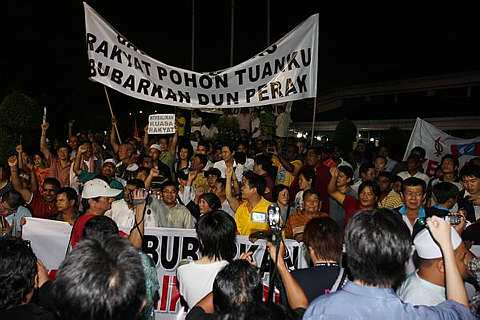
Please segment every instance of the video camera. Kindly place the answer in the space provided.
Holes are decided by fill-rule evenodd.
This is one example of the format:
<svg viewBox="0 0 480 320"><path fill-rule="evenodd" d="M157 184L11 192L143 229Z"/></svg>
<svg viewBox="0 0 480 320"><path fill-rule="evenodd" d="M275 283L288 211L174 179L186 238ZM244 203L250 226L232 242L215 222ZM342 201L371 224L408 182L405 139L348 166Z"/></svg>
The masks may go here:
<svg viewBox="0 0 480 320"><path fill-rule="evenodd" d="M266 222L268 223L269 229L268 231L257 231L250 234L249 239L253 243L260 239L264 239L277 245L281 241L282 237L282 227L280 209L276 203L272 203L267 209L266 218Z"/></svg>

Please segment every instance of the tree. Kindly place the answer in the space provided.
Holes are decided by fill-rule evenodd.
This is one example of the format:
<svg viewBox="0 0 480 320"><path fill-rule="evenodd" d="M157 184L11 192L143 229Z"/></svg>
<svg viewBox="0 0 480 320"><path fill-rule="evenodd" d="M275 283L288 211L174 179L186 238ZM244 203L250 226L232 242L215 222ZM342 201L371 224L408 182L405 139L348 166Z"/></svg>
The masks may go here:
<svg viewBox="0 0 480 320"><path fill-rule="evenodd" d="M341 152L344 157L348 155L352 151L353 143L356 139L357 133L357 128L351 120L345 119L338 123L335 130L334 139Z"/></svg>
<svg viewBox="0 0 480 320"><path fill-rule="evenodd" d="M21 142L25 145L32 145L37 135L32 134L39 128L42 118L42 111L38 104L35 100L24 93L19 91L14 91L4 98L0 105L0 161L5 162L9 154L14 150L16 145Z"/></svg>

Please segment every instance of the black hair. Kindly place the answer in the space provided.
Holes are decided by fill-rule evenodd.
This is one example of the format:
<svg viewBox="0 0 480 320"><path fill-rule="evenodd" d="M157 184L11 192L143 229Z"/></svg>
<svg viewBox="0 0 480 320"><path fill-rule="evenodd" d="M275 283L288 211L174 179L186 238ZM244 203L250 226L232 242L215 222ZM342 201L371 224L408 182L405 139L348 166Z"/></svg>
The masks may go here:
<svg viewBox="0 0 480 320"><path fill-rule="evenodd" d="M459 167L459 162L458 158L454 156L451 154L446 154L441 158L440 165L441 166L446 159L453 161L455 169Z"/></svg>
<svg viewBox="0 0 480 320"><path fill-rule="evenodd" d="M289 191L289 187L285 185L281 184L277 184L279 185L275 185L273 190L272 193L272 198L274 202L278 201L279 194L285 189Z"/></svg>
<svg viewBox="0 0 480 320"><path fill-rule="evenodd" d="M206 171L206 177L208 177L210 175L214 175L218 178L217 179L221 177L221 171L217 168L213 168L214 167L210 168L210 169Z"/></svg>
<svg viewBox="0 0 480 320"><path fill-rule="evenodd" d="M380 193L380 188L377 182L373 181L363 181L360 185L358 189L358 196L360 196L360 194L365 188L369 187L372 191L374 195L378 198L380 197L381 191Z"/></svg>
<svg viewBox="0 0 480 320"><path fill-rule="evenodd" d="M202 215L198 221L196 227L196 231L200 244L200 250L203 256L220 260L232 261L236 254L236 233L237 227L234 219L225 212L221 210L217 210L207 214Z"/></svg>
<svg viewBox="0 0 480 320"><path fill-rule="evenodd" d="M216 276L213 285L213 301L215 312L219 314L231 313L244 307L249 305L262 303L263 287L258 269L254 267L248 262L244 260L235 260L223 268Z"/></svg>
<svg viewBox="0 0 480 320"><path fill-rule="evenodd" d="M245 152L242 152L236 151L233 157L236 162L243 165L244 164L246 163L247 157L247 156Z"/></svg>
<svg viewBox="0 0 480 320"><path fill-rule="evenodd" d="M415 147L410 151L410 155L414 155L416 154L417 159L424 159L426 155L426 153L425 149L419 146L416 147Z"/></svg>
<svg viewBox="0 0 480 320"><path fill-rule="evenodd" d="M126 184L135 186L136 189L140 189L145 188L145 182L139 179L129 179Z"/></svg>
<svg viewBox="0 0 480 320"><path fill-rule="evenodd" d="M273 165L272 161L271 156L266 155L264 154L260 154L255 157L254 161L256 165L261 165L263 170L267 172L267 174L273 179L277 178L276 177L276 169Z"/></svg>
<svg viewBox="0 0 480 320"><path fill-rule="evenodd" d="M246 180L249 187L252 188L256 188L257 192L260 196L263 196L266 188L266 181L264 177L254 173L253 171L246 171L243 176Z"/></svg>
<svg viewBox="0 0 480 320"><path fill-rule="evenodd" d="M10 190L4 194L1 199L3 201L7 202L8 206L12 209L16 209L20 206L24 204L24 202L23 198L21 194L15 190Z"/></svg>
<svg viewBox="0 0 480 320"><path fill-rule="evenodd" d="M353 180L353 176L354 174L353 169L349 166L345 165L342 165L338 166L338 171L343 173L348 177L346 178L350 178L350 180Z"/></svg>
<svg viewBox="0 0 480 320"><path fill-rule="evenodd" d="M471 176L472 177L480 178L480 166L478 165L467 163L469 164L464 165L460 171L460 178L469 177Z"/></svg>
<svg viewBox="0 0 480 320"><path fill-rule="evenodd" d="M376 155L375 160L378 158L380 158L384 160L385 164L388 162L387 158L384 156L380 155Z"/></svg>
<svg viewBox="0 0 480 320"><path fill-rule="evenodd" d="M422 193L425 194L426 190L426 184L424 180L419 178L414 177L410 177L402 181L402 193L405 193L406 188L409 187L414 187L421 186L422 188Z"/></svg>
<svg viewBox="0 0 480 320"><path fill-rule="evenodd" d="M83 240L75 247L62 263L57 274L57 278L52 287L52 297L61 318L69 320L84 319L135 319L141 308L146 295L145 278L141 260L139 253L127 240L116 237L111 237L103 241L91 240Z"/></svg>
<svg viewBox="0 0 480 320"><path fill-rule="evenodd" d="M161 186L161 190L163 191L166 187L173 186L178 192L178 187L176 183L170 180L166 180L168 181L163 182Z"/></svg>
<svg viewBox="0 0 480 320"><path fill-rule="evenodd" d="M393 176L390 172L386 171L382 171L378 173L377 178L377 179L381 177L385 177L385 178L389 179L389 180L392 184L395 181ZM399 178L401 179L400 176Z"/></svg>
<svg viewBox="0 0 480 320"><path fill-rule="evenodd" d="M359 174L367 174L369 169L375 169L375 167L373 163L367 162L369 163L363 163L359 168Z"/></svg>
<svg viewBox="0 0 480 320"><path fill-rule="evenodd" d="M313 195L317 196L317 198L321 201L318 193L312 189L308 189L303 192L302 198L305 202L305 199L309 196Z"/></svg>
<svg viewBox="0 0 480 320"><path fill-rule="evenodd" d="M213 193L203 193L203 194L199 196L199 200L202 199L204 199L208 204L211 209L211 211L215 211L221 209L222 205L221 206L221 202L217 195L216 195Z"/></svg>
<svg viewBox="0 0 480 320"><path fill-rule="evenodd" d="M446 202L450 199L457 200L459 194L459 190L457 186L449 182L440 182L436 184L435 184L432 189L433 194L437 203L442 204Z"/></svg>
<svg viewBox="0 0 480 320"><path fill-rule="evenodd" d="M370 286L392 287L398 284L405 276L405 264L410 257L411 245L411 238L409 230L399 214L388 209L383 208L365 211L361 211L352 217L346 227L345 243L347 258L347 264L354 279L359 280Z"/></svg>
<svg viewBox="0 0 480 320"><path fill-rule="evenodd" d="M337 223L331 217L317 217L312 219L306 224L303 236L305 245L312 248L318 258L333 260L339 262L342 255L342 233Z"/></svg>
<svg viewBox="0 0 480 320"><path fill-rule="evenodd" d="M220 178L215 181L218 182L222 185L223 190L224 189L226 188L226 178Z"/></svg>
<svg viewBox="0 0 480 320"><path fill-rule="evenodd" d="M67 198L69 201L73 200L75 201L74 205L75 207L78 203L78 195L76 190L70 187L62 187L64 188L60 188L57 192L57 196L59 194L65 193Z"/></svg>
<svg viewBox="0 0 480 320"><path fill-rule="evenodd" d="M102 241L111 237L118 235L119 231L118 227L115 221L109 217L102 215L97 215L86 222L82 236L84 237L81 239L86 239Z"/></svg>
<svg viewBox="0 0 480 320"><path fill-rule="evenodd" d="M204 140L199 140L201 141L198 141L197 147L200 146L204 146L207 152L210 150L210 146L208 142Z"/></svg>
<svg viewBox="0 0 480 320"><path fill-rule="evenodd" d="M6 236L0 238L0 310L5 310L18 305L22 303L26 295L34 289L35 281L35 277L37 273L37 259L28 242L19 238Z"/></svg>
<svg viewBox="0 0 480 320"><path fill-rule="evenodd" d="M304 166L304 167L300 169L298 176L303 175L306 180L313 181L311 182L312 188L315 184L315 182L316 174L314 168L310 166Z"/></svg>
<svg viewBox="0 0 480 320"><path fill-rule="evenodd" d="M51 177L44 178L43 185L47 185L48 184L52 186L57 190L61 188L61 185L59 181L55 178Z"/></svg>
<svg viewBox="0 0 480 320"><path fill-rule="evenodd" d="M198 154L198 153L193 156L196 157L197 157L203 165L204 166L206 166L208 162L208 156L205 154Z"/></svg>
<svg viewBox="0 0 480 320"><path fill-rule="evenodd" d="M187 142L180 144L178 147L177 157L179 160L180 156L180 153L181 149L187 149L187 160L189 160L191 159L194 152L193 153L193 148L191 144L192 143Z"/></svg>
<svg viewBox="0 0 480 320"><path fill-rule="evenodd" d="M220 146L222 147L220 149L224 147L228 147L231 153L234 153L235 151L234 147L232 143L227 141L223 141Z"/></svg>

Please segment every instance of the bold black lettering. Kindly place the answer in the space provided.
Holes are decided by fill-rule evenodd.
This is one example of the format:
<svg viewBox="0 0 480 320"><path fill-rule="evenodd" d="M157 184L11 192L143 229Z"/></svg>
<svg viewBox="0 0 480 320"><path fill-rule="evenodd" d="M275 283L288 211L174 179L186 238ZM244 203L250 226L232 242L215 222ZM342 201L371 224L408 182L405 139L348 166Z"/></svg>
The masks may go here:
<svg viewBox="0 0 480 320"><path fill-rule="evenodd" d="M264 66L264 67L263 71L262 76L261 78L263 79L268 76L272 76L272 70L269 62L267 61Z"/></svg>
<svg viewBox="0 0 480 320"><path fill-rule="evenodd" d="M140 81L137 89L137 93L140 93L143 89L143 94L148 95L148 88L150 87L151 83L149 80L145 79L140 79Z"/></svg>
<svg viewBox="0 0 480 320"><path fill-rule="evenodd" d="M160 262L164 269L171 270L175 269L178 263L179 257L179 246L180 238L177 236L169 238L168 236L162 236L162 242L160 256ZM171 255L170 260L167 255L167 250L169 246L169 241L173 240L172 257Z"/></svg>
<svg viewBox="0 0 480 320"><path fill-rule="evenodd" d="M164 88L160 85L156 85L154 84L152 88L151 94L150 94L153 98L153 96L157 95L158 98L162 99L163 97L162 88Z"/></svg>
<svg viewBox="0 0 480 320"><path fill-rule="evenodd" d="M157 265L159 258L159 256L157 250L159 245L159 241L157 237L152 235L144 235L143 240L142 247L142 251L150 256L153 260L155 264L156 265Z"/></svg>
<svg viewBox="0 0 480 320"><path fill-rule="evenodd" d="M233 101L233 104L238 104L239 102L239 93L237 92L232 93L228 92L226 97L227 105L231 105Z"/></svg>
<svg viewBox="0 0 480 320"><path fill-rule="evenodd" d="M121 58L122 50L117 46L115 44L110 55L110 59L112 60L116 59L118 61L116 62L122 63L122 59Z"/></svg>
<svg viewBox="0 0 480 320"><path fill-rule="evenodd" d="M301 52L301 58L303 66L307 66L310 65L311 61L311 48L309 48L307 49L308 53L308 57L305 56L305 49L302 49Z"/></svg>
<svg viewBox="0 0 480 320"><path fill-rule="evenodd" d="M255 89L247 89L246 92L246 102L249 103L252 97L255 95L256 91Z"/></svg>
<svg viewBox="0 0 480 320"><path fill-rule="evenodd" d="M147 75L150 76L150 65L151 67L150 63L142 60L143 61L141 61L145 68L146 72Z"/></svg>
<svg viewBox="0 0 480 320"><path fill-rule="evenodd" d="M101 76L107 76L109 73L110 67L111 66L107 65L104 67L103 68L103 63L99 61L98 64L97 71L98 69L98 74Z"/></svg>
<svg viewBox="0 0 480 320"><path fill-rule="evenodd" d="M295 66L295 68L300 68L300 65L296 59L296 57L298 53L297 51L293 51L291 54L287 55L288 66L288 70L292 70L292 64L296 65Z"/></svg>
<svg viewBox="0 0 480 320"><path fill-rule="evenodd" d="M124 52L123 52L125 56L127 59L128 63L128 67L131 67L132 65L132 60L131 62L132 55L128 53Z"/></svg>
<svg viewBox="0 0 480 320"><path fill-rule="evenodd" d="M199 93L198 95L197 93L198 100L200 105L207 105L209 103L209 99L208 95Z"/></svg>
<svg viewBox="0 0 480 320"><path fill-rule="evenodd" d="M252 67L249 67L248 70L249 80L250 82L254 82L258 80L260 76L260 65L256 65L255 68L255 77L253 72L254 72Z"/></svg>
<svg viewBox="0 0 480 320"><path fill-rule="evenodd" d="M223 100L224 100L223 94L212 94L212 103L217 106L221 106L223 104ZM217 102L217 98L218 96L218 100Z"/></svg>
<svg viewBox="0 0 480 320"><path fill-rule="evenodd" d="M258 89L257 93L259 101L262 101L269 100L269 98L266 84L258 87Z"/></svg>
<svg viewBox="0 0 480 320"><path fill-rule="evenodd" d="M185 237L183 238L182 249L182 254L181 259L186 259L190 257L193 260L198 260L199 258L198 253L197 253L199 249L199 241L197 238L193 237Z"/></svg>
<svg viewBox="0 0 480 320"><path fill-rule="evenodd" d="M212 79L207 75L201 75L199 79L200 86L204 89L208 89L212 87L213 83Z"/></svg>
<svg viewBox="0 0 480 320"><path fill-rule="evenodd" d="M104 57L108 58L108 42L104 40L97 48L95 51L97 53L101 53L105 56Z"/></svg>
<svg viewBox="0 0 480 320"><path fill-rule="evenodd" d="M289 78L287 78L286 81L286 87L285 96L287 96L291 94L295 94L298 93L298 92L293 81Z"/></svg>
<svg viewBox="0 0 480 320"><path fill-rule="evenodd" d="M268 249L266 249L262 257L260 265L260 270L269 270L269 262L270 262L269 258L269 254Z"/></svg>
<svg viewBox="0 0 480 320"><path fill-rule="evenodd" d="M89 77L95 77L96 75L95 60L93 59L89 59Z"/></svg>
<svg viewBox="0 0 480 320"><path fill-rule="evenodd" d="M175 93L174 93L172 89L168 88L167 95L166 94L165 99L172 99L173 101L177 101L177 97Z"/></svg>
<svg viewBox="0 0 480 320"><path fill-rule="evenodd" d="M122 84L123 73L122 71L115 68L114 68L111 75L111 80L116 83L118 84Z"/></svg>
<svg viewBox="0 0 480 320"><path fill-rule="evenodd" d="M170 73L170 79L173 83L178 85L182 83L181 75L178 71L174 70L171 70Z"/></svg>
<svg viewBox="0 0 480 320"><path fill-rule="evenodd" d="M307 92L306 81L307 75L302 75L302 77L297 77L297 81L300 93Z"/></svg>
<svg viewBox="0 0 480 320"><path fill-rule="evenodd" d="M215 84L216 88L218 88L222 87L227 88L228 86L228 80L227 73L225 73L221 76L217 75L215 77Z"/></svg>
<svg viewBox="0 0 480 320"><path fill-rule="evenodd" d="M135 80L134 75L129 75L125 82L124 83L122 87L127 88L128 88L132 91L135 91Z"/></svg>
<svg viewBox="0 0 480 320"><path fill-rule="evenodd" d="M185 86L192 86L192 87L196 88L197 86L196 78L196 74L192 73L192 74L185 72L184 74L184 78ZM191 85L190 84L191 82Z"/></svg>
<svg viewBox="0 0 480 320"><path fill-rule="evenodd" d="M187 92L177 91L177 93L179 97L179 102L181 102L190 103L191 99L190 98L189 92Z"/></svg>
<svg viewBox="0 0 480 320"><path fill-rule="evenodd" d="M283 97L283 95L281 91L281 83L278 81L274 81L270 83L270 88L272 99L276 99L277 95L279 96L277 97Z"/></svg>
<svg viewBox="0 0 480 320"><path fill-rule="evenodd" d="M140 70L142 73L143 71L143 70L141 66L141 64L137 57L134 57L134 63L135 69Z"/></svg>
<svg viewBox="0 0 480 320"><path fill-rule="evenodd" d="M243 76L246 72L246 69L239 69L241 70L237 70L233 73L238 77L238 84L241 85L243 84Z"/></svg>
<svg viewBox="0 0 480 320"><path fill-rule="evenodd" d="M164 68L160 66L157 66L157 72L160 80L164 80L163 79L167 74L167 70Z"/></svg>
<svg viewBox="0 0 480 320"><path fill-rule="evenodd" d="M88 50L92 51L94 50L94 46L93 45L96 41L97 40L95 35L90 33L87 33L87 42Z"/></svg>

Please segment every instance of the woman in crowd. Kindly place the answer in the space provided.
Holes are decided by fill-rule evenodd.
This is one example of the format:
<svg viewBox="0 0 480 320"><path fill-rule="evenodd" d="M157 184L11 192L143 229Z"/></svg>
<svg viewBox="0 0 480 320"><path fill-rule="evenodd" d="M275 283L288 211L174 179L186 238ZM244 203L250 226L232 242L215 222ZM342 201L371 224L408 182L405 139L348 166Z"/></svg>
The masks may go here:
<svg viewBox="0 0 480 320"><path fill-rule="evenodd" d="M200 246L200 251L202 256L199 260L181 263L177 270L177 279L182 300L187 308L191 308L212 291L213 282L217 273L233 260L236 253L236 225L234 219L222 211L215 211L211 213L202 215L196 226L196 231Z"/></svg>
<svg viewBox="0 0 480 320"><path fill-rule="evenodd" d="M200 214L202 215L216 211L221 209L222 205L220 200L216 194L212 193L202 193L198 198L198 205Z"/></svg>
<svg viewBox="0 0 480 320"><path fill-rule="evenodd" d="M191 157L193 154L193 150L191 146L192 145L186 144L182 145L178 148L177 157L175 165L175 173L179 173L178 172L189 168L190 166L190 161Z"/></svg>
<svg viewBox="0 0 480 320"><path fill-rule="evenodd" d="M285 224L289 216L292 212L294 210L293 206L290 205L289 200L289 189L286 185L279 184L274 187L273 192L273 201L279 206L283 226Z"/></svg>
<svg viewBox="0 0 480 320"><path fill-rule="evenodd" d="M264 154L259 154L261 155L256 156L254 160L254 173L264 177L266 181L266 187L265 192L263 196L267 201L273 201L272 193L274 188L275 184L276 171L269 156Z"/></svg>
<svg viewBox="0 0 480 320"><path fill-rule="evenodd" d="M306 190L303 194L303 201L304 205L302 209L296 209L293 215L289 216L284 231L286 238L294 239L298 241L303 241L303 236L305 225L312 219L316 217L324 217L329 215L325 213L320 211L321 206L321 202L317 193L311 190Z"/></svg>
<svg viewBox="0 0 480 320"><path fill-rule="evenodd" d="M298 179L298 183L300 191L298 191L295 197L294 208L297 209L302 209L303 207L303 195L304 191L312 189L315 184L315 170L311 167L305 167L300 170Z"/></svg>

